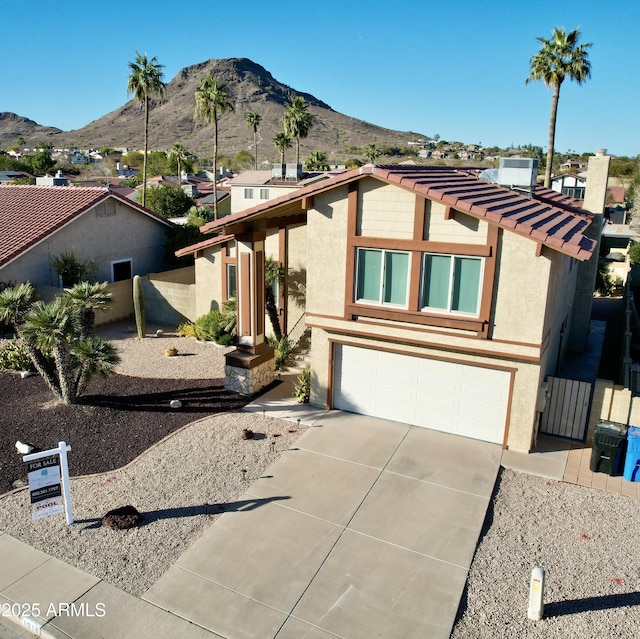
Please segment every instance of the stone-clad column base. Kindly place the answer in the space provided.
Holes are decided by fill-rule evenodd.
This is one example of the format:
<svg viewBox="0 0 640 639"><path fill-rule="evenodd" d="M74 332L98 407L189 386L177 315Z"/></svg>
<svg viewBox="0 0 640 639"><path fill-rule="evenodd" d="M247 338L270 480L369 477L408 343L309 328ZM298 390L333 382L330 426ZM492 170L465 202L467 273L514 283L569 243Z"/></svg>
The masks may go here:
<svg viewBox="0 0 640 639"><path fill-rule="evenodd" d="M264 348L260 354L246 352L239 349L226 355L225 376L224 386L226 390L245 396L250 396L258 392L273 382L275 378L275 362L272 348Z"/></svg>

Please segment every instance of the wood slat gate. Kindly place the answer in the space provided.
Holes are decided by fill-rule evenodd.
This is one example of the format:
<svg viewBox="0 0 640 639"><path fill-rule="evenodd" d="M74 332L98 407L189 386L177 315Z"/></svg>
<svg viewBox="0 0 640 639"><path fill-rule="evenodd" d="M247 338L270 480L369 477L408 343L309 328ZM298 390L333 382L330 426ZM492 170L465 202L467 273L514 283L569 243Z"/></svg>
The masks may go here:
<svg viewBox="0 0 640 639"><path fill-rule="evenodd" d="M585 440L587 429L592 387L591 383L561 378L547 377L549 396L543 412L539 432L578 440Z"/></svg>

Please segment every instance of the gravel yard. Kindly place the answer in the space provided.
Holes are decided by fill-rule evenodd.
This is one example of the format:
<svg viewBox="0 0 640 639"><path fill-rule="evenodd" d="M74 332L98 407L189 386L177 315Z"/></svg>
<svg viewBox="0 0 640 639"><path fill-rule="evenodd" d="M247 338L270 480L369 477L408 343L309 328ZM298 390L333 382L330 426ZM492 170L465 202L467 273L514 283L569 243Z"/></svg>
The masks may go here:
<svg viewBox="0 0 640 639"><path fill-rule="evenodd" d="M640 623L640 500L507 470L501 471L467 583L451 639L484 638L568 638L637 637ZM186 425L172 427L170 433L124 467L72 481L75 524L67 527L61 515L34 522L30 519L27 490L0 496L0 529L137 596L146 591L222 512L252 507L241 499L250 481L261 475L300 434L287 422L234 410L190 415ZM179 381L220 379L224 349L171 335L140 340L123 324L99 332L115 343L123 358L119 375ZM143 526L119 533L99 526L99 519L109 510L129 503L146 515ZM535 565L547 570L545 618L539 623L527 619L529 578ZM162 353L167 346L176 346L183 357L168 358ZM261 435L254 440L242 440L242 429L250 428Z"/></svg>

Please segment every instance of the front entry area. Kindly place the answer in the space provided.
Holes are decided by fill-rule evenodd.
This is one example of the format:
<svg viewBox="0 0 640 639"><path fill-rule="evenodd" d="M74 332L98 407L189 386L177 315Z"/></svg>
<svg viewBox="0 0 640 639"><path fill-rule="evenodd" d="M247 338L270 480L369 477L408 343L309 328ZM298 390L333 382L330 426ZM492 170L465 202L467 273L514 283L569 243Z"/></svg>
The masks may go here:
<svg viewBox="0 0 640 639"><path fill-rule="evenodd" d="M334 344L333 408L405 423L499 444L503 444L507 421L511 375L509 371L485 368L461 363L419 357L342 344Z"/></svg>

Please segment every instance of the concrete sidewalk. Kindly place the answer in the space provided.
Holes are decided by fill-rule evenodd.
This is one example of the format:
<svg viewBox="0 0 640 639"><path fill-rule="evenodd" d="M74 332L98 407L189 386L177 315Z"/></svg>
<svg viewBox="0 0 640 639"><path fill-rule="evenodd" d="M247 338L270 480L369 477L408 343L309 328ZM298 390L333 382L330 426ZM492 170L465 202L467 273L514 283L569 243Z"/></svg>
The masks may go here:
<svg viewBox="0 0 640 639"><path fill-rule="evenodd" d="M7 535L0 535L0 601L9 611L28 613L26 623L41 636L72 639L162 637L289 638L426 637L448 639L497 476L502 452L498 446L392 422L336 411L325 412L291 403L291 379L246 408L312 426L240 499L250 502L242 511L225 513L140 600Z"/></svg>

